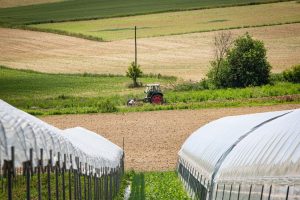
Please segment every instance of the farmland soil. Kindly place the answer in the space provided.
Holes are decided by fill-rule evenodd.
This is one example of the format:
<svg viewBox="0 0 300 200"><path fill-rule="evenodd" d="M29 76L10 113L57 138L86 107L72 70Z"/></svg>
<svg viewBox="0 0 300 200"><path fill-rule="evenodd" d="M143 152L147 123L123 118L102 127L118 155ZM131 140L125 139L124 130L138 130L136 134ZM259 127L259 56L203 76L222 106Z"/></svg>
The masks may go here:
<svg viewBox="0 0 300 200"><path fill-rule="evenodd" d="M128 66L134 59L134 40L125 40L109 42L98 42L54 34L22 30L12 29L0 28L0 65L16 68L29 69L43 72L60 73L103 73L124 74ZM138 61L145 73L151 73L177 76L187 80L198 80L204 77L208 70L209 65L209 61L213 59L213 38L219 31L214 32L197 33L169 36L138 39ZM236 37L248 32L257 39L263 40L266 46L268 59L271 63L273 72L280 72L296 64L300 64L300 23L293 24L253 28L231 30L235 38Z"/></svg>
<svg viewBox="0 0 300 200"><path fill-rule="evenodd" d="M246 114L253 113L300 108L300 104L292 104L288 105L265 106L257 107L226 108L216 109L188 110L159 111L118 114L96 114L74 115L48 116L41 119L62 129L79 126L83 127L96 132L122 147L122 141L124 137L125 144L124 148L126 153L126 157L125 164L127 169L133 169L139 171L159 171L175 169L177 158L177 153L183 143L191 133L207 123L225 116Z"/></svg>

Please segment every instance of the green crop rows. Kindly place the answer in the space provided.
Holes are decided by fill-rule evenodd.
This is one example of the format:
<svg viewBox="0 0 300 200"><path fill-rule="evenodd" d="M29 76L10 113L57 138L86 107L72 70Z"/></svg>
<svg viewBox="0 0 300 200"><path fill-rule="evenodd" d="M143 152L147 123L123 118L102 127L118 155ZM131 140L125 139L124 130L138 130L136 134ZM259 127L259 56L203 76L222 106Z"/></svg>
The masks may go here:
<svg viewBox="0 0 300 200"><path fill-rule="evenodd" d="M154 106L149 104L133 107L126 107L125 105L127 100L132 97L143 98L143 88L133 89L127 87L130 83L130 79L124 76L93 75L89 74L68 75L64 74L47 74L34 72L30 71L18 70L0 67L0 98L17 107L35 115L65 114L82 113L117 112L147 111L158 110L189 109L247 106L264 105L268 105L284 103L299 103L300 84L296 84L284 82L278 82L273 85L267 85L259 87L252 87L241 89L228 89L210 90L188 91L175 91L170 89L164 91L167 104L158 106ZM145 84L156 82L160 83L164 86L175 83L176 79L169 77L155 78L145 77L140 80ZM276 98L284 95L294 95L290 98Z"/></svg>
<svg viewBox="0 0 300 200"><path fill-rule="evenodd" d="M10 8L6 8L0 9L0 24L5 25L22 25L26 24L65 21L75 20L90 19L107 18L121 16L128 16L132 15L154 13L170 11L179 11L184 10L217 7L260 3L277 2L273 0L230 0L226 1L220 0L191 0L187 1L177 0L112 0L105 0L101 1L97 0L74 0L72 1L67 1L61 2L27 6Z"/></svg>

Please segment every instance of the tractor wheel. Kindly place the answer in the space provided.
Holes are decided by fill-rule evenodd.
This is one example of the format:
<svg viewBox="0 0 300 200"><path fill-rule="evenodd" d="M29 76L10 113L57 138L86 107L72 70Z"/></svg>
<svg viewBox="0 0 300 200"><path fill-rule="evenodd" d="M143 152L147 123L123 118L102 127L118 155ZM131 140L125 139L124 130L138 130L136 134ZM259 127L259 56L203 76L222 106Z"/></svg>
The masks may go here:
<svg viewBox="0 0 300 200"><path fill-rule="evenodd" d="M151 99L151 103L154 104L162 104L163 102L163 96L159 94L156 94L152 96Z"/></svg>

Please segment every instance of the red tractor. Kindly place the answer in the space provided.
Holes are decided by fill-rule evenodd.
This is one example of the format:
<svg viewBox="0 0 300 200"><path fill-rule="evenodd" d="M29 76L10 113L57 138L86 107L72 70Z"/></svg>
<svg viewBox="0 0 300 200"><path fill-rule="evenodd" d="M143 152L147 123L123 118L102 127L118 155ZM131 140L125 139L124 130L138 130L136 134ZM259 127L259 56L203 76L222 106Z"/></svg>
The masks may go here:
<svg viewBox="0 0 300 200"><path fill-rule="evenodd" d="M144 99L131 99L127 101L127 105L130 106L136 105L137 102L140 101L146 102L154 104L163 104L164 101L163 94L160 88L160 84L147 84L144 92L146 95Z"/></svg>

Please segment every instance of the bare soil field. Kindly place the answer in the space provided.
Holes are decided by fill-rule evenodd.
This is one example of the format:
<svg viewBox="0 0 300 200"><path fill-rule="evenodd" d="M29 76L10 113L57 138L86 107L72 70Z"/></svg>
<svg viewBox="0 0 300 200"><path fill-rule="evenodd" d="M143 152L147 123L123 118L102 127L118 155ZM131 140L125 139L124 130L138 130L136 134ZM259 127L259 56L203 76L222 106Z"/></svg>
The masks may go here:
<svg viewBox="0 0 300 200"><path fill-rule="evenodd" d="M0 8L5 8L12 7L23 6L36 4L49 3L62 1L64 0L0 0Z"/></svg>
<svg viewBox="0 0 300 200"><path fill-rule="evenodd" d="M124 74L128 66L134 59L134 40L124 40L109 42L98 42L54 34L13 29L0 28L0 65L3 65L15 68L29 69L43 72L64 73L103 73ZM152 73L178 76L184 79L198 80L205 76L209 66L209 61L213 59L213 54L212 43L213 38L217 32L194 33L189 34L138 39L138 61L145 73ZM268 51L267 53L268 59L273 67L273 72L279 72L296 64L300 64L300 23L294 24L231 30L235 37L248 32L256 38L264 41Z"/></svg>
<svg viewBox="0 0 300 200"><path fill-rule="evenodd" d="M300 108L300 104L293 104L289 105L283 105L256 107L228 108L216 109L188 110L159 111L151 112L128 113L122 114L100 114L78 115L67 115L42 117L43 120L62 129L79 126L87 128L100 134L122 147L122 138L124 137L125 141L126 163L126 168L141 171L157 171L174 169L177 161L177 153L183 143L189 135L200 127L211 121L225 116L282 110Z"/></svg>

